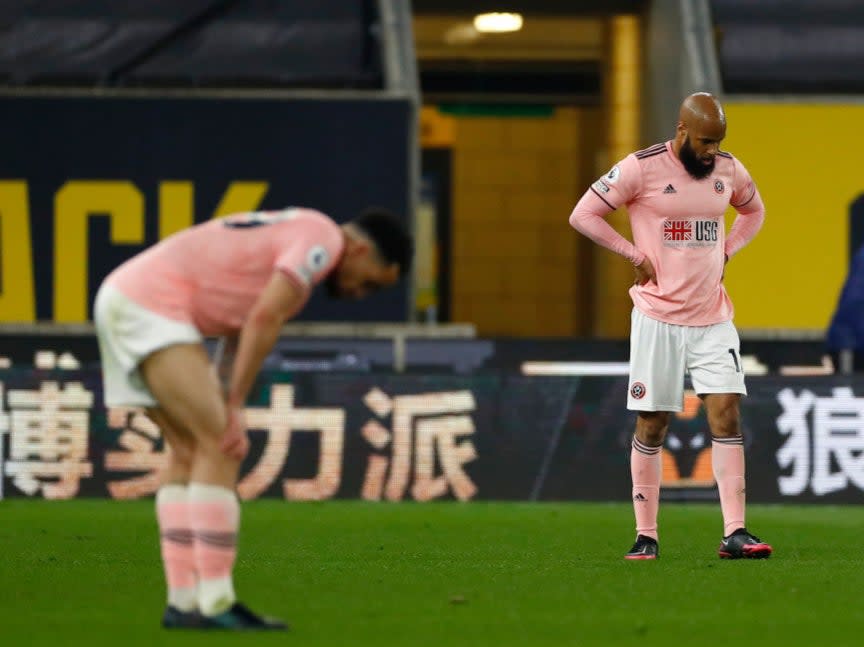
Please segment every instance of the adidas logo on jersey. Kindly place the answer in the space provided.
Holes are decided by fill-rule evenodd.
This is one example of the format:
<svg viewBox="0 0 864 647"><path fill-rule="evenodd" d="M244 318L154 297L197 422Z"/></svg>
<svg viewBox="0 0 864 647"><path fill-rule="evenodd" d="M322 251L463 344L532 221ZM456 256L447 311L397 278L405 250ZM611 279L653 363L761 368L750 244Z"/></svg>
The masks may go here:
<svg viewBox="0 0 864 647"><path fill-rule="evenodd" d="M665 188L663 192L665 194L672 194L677 193L673 185L669 184L668 184Z"/></svg>

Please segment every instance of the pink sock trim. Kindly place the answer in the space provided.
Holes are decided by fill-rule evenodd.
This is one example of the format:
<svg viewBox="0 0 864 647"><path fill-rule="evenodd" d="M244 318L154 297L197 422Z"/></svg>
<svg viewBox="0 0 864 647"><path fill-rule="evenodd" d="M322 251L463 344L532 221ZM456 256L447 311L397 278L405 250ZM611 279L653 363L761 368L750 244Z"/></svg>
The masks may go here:
<svg viewBox="0 0 864 647"><path fill-rule="evenodd" d="M195 561L200 579L213 579L230 577L236 557L237 534L239 523L239 506L236 500L226 500L224 501L192 502L190 508L194 538Z"/></svg>
<svg viewBox="0 0 864 647"><path fill-rule="evenodd" d="M717 482L724 525L724 536L728 536L737 529L745 526L746 487L745 480L745 459L743 441L741 437L726 439L714 438L712 442L712 465L715 478Z"/></svg>
<svg viewBox="0 0 864 647"><path fill-rule="evenodd" d="M169 588L193 588L196 584L196 566L192 531L190 526L188 504L184 502L175 503L157 503L157 515L160 531L160 540L162 556L166 579Z"/></svg>
<svg viewBox="0 0 864 647"><path fill-rule="evenodd" d="M633 504L636 521L636 533L658 540L657 520L659 508L659 496L662 471L662 447L652 447L644 444L634 437L630 456L631 476L633 486L632 491Z"/></svg>

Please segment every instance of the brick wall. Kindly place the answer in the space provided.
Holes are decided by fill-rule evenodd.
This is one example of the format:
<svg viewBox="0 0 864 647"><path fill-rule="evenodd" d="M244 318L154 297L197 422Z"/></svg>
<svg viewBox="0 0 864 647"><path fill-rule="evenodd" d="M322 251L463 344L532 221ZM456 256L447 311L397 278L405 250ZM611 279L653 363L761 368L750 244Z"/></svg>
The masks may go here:
<svg viewBox="0 0 864 647"><path fill-rule="evenodd" d="M522 336L565 336L586 334L590 327L589 305L591 284L588 242L570 228L567 219L575 203L600 170L595 157L603 142L601 115L597 108L557 108L550 117L458 117L456 123L453 151L453 223L452 320L475 322L481 335Z"/></svg>

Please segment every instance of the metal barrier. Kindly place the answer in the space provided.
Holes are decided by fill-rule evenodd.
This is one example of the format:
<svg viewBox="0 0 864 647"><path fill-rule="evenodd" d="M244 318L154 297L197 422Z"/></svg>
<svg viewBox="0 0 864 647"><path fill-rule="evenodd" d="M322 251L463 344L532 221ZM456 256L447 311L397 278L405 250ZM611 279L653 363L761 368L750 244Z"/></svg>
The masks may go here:
<svg viewBox="0 0 864 647"><path fill-rule="evenodd" d="M408 362L413 356L417 364L432 365L436 362L424 360L431 356L424 352L424 344L418 343L416 348L409 346L408 342L460 341L469 342L476 339L476 329L473 324L461 323L446 324L314 322L290 322L283 327L281 336L264 365L269 368L290 368L281 360L298 352L335 352L349 340L356 344L365 344L365 350L373 355L374 364L399 373L404 372ZM99 361L93 323L71 324L39 323L28 324L0 323L0 358L14 357L14 363L33 362L36 352L46 351L58 357L64 353L69 353L85 364ZM493 342L477 342L476 348L463 344L453 350L457 372L467 372L480 366L493 352ZM46 360L45 366L50 366L50 360Z"/></svg>

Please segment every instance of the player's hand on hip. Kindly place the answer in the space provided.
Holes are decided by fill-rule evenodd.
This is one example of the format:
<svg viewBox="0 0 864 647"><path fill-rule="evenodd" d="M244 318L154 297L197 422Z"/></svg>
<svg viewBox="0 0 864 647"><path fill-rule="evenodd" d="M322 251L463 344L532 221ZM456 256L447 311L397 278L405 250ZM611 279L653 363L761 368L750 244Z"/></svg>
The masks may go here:
<svg viewBox="0 0 864 647"><path fill-rule="evenodd" d="M634 284L639 285L643 285L650 281L656 283L656 272L649 258L646 256L640 265L634 265L635 279Z"/></svg>
<svg viewBox="0 0 864 647"><path fill-rule="evenodd" d="M228 419L226 429L222 441L221 449L228 456L237 460L242 460L248 452L249 448L249 443L246 426L245 415L243 408L233 407L228 407L227 411Z"/></svg>

